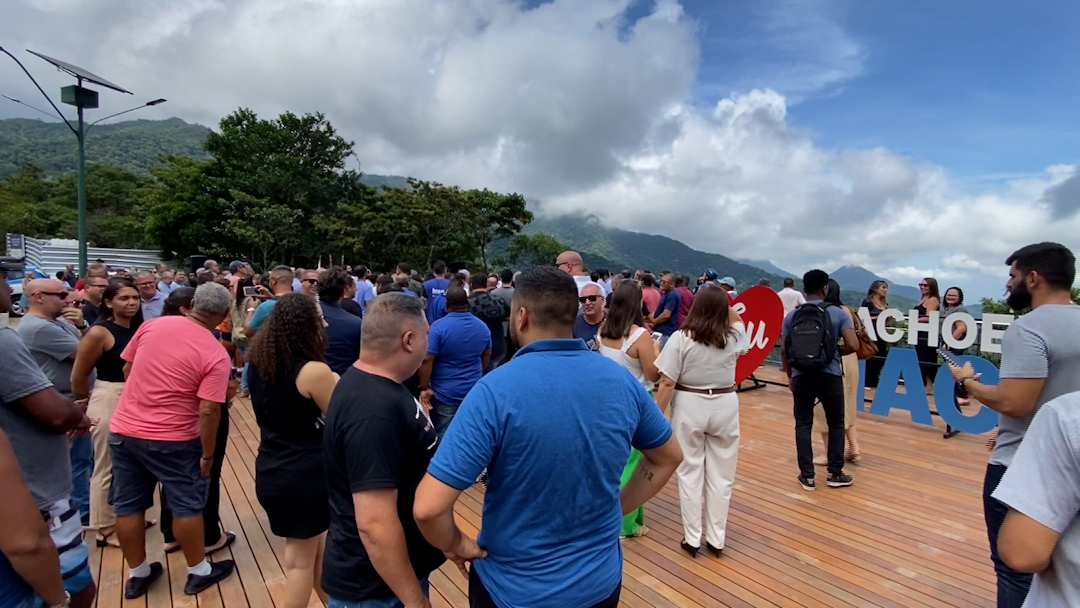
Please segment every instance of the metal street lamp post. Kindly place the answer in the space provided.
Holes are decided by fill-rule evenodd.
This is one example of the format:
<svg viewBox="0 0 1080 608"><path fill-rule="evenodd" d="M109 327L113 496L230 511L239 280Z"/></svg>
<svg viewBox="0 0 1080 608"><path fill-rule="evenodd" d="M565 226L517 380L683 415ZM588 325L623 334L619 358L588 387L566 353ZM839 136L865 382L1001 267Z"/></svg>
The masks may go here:
<svg viewBox="0 0 1080 608"><path fill-rule="evenodd" d="M90 128L104 120L143 108L165 103L166 99L157 99L133 108L104 117L86 125L84 119L84 108L98 108L98 97L97 92L82 86L84 80L127 94L131 93L108 81L76 66L31 51L27 51L43 59L76 78L77 84L61 88L61 102L77 107L77 128L66 119L30 73L14 55L0 46L0 51L12 58L26 74L50 104L56 112L56 117L63 121L76 135L78 145L77 150L78 233L79 251L79 274L85 277L87 266L87 242L88 238L85 181L85 137ZM46 114L49 113L16 99L3 95L8 99Z"/></svg>

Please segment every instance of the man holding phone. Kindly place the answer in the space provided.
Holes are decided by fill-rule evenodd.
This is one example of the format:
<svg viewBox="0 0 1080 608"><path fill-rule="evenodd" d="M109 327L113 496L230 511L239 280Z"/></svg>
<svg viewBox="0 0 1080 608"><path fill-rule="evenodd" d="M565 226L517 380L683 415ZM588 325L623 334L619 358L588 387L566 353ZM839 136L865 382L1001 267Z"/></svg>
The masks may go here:
<svg viewBox="0 0 1080 608"><path fill-rule="evenodd" d="M257 306L249 306L246 312L245 333L249 340L253 338L276 303L276 297L293 292L293 282L294 274L290 267L284 266L277 266L270 272L265 286L257 286L258 292L253 296L267 298Z"/></svg>

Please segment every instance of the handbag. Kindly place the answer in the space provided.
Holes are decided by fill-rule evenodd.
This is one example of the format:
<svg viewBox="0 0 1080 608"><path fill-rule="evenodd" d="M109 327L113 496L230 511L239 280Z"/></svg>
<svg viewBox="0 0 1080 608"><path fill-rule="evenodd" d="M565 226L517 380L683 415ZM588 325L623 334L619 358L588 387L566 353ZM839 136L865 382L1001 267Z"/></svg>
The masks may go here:
<svg viewBox="0 0 1080 608"><path fill-rule="evenodd" d="M862 321L858 315L852 315L853 319L855 332L859 342L856 346L856 353L858 360L867 360L878 354L878 349L877 345L869 336Z"/></svg>

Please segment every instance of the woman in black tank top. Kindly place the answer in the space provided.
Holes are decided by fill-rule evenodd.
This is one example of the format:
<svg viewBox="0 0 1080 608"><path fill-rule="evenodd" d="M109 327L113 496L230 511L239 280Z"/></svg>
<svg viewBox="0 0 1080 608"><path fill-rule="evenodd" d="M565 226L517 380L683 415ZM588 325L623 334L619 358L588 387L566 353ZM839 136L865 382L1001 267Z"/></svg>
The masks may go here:
<svg viewBox="0 0 1080 608"><path fill-rule="evenodd" d="M98 546L120 546L113 536L115 529L115 514L108 500L111 483L111 462L107 442L109 422L118 402L125 378L123 371L125 362L120 356L136 332L141 320L139 294L135 285L130 279L117 278L110 281L105 290L97 321L80 341L72 373L72 389L76 399L90 398L86 414L99 422L90 431L94 452L94 467L90 482L90 527L97 529L96 541Z"/></svg>
<svg viewBox="0 0 1080 608"><path fill-rule="evenodd" d="M325 362L324 323L320 306L309 295L297 293L281 296L249 347L248 381L252 405L261 433L261 441L255 464L256 495L267 515L273 533L286 539L284 565L287 579L284 608L306 608L313 587L326 602L319 583L322 552L330 519L328 494L322 455L322 421L338 378Z"/></svg>

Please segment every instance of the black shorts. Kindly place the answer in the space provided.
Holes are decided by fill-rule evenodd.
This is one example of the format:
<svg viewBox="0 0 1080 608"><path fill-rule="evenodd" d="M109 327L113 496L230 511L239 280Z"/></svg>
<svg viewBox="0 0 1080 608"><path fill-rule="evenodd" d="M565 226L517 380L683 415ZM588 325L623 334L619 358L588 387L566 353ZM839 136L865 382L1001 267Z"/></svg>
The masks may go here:
<svg viewBox="0 0 1080 608"><path fill-rule="evenodd" d="M133 515L150 509L153 505L156 484L160 482L164 491L169 498L169 506L175 517L185 518L201 515L207 500L210 478L201 475L199 465L202 454L201 439L182 441L163 441L134 438L110 432L107 440L111 456L113 479L109 495L109 502L114 508L117 516Z"/></svg>

